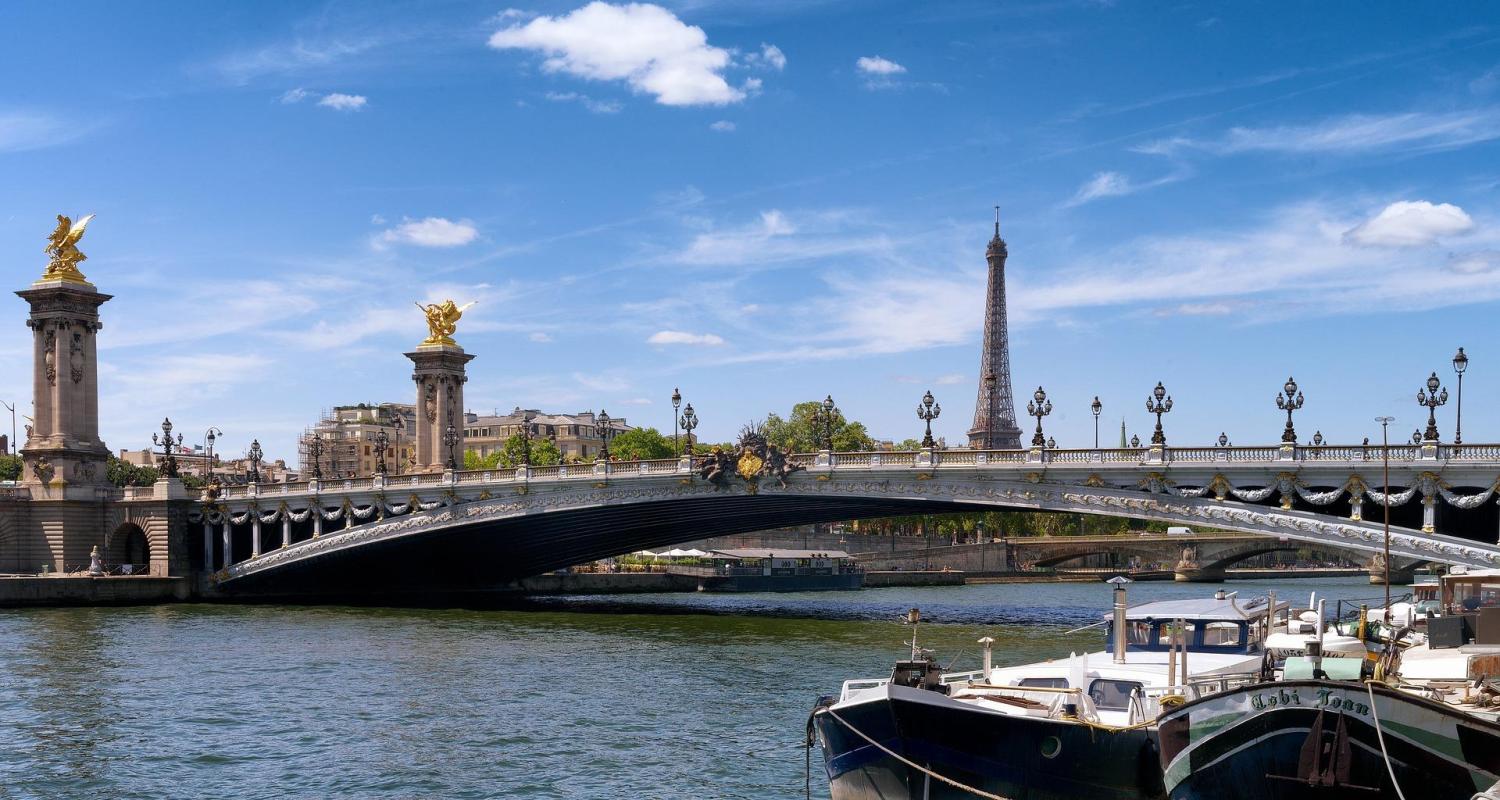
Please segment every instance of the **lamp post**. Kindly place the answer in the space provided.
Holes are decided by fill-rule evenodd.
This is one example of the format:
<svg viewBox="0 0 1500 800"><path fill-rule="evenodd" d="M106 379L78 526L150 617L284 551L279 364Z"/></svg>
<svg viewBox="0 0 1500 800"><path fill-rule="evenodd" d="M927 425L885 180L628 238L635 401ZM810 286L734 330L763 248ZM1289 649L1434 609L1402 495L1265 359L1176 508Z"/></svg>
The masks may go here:
<svg viewBox="0 0 1500 800"><path fill-rule="evenodd" d="M1435 408L1446 404L1449 395L1444 387L1439 395L1440 380L1434 371L1426 381L1425 390L1419 388L1416 399L1419 405L1427 407L1429 411L1429 420L1422 438L1423 443L1438 443L1439 435L1435 420Z"/></svg>
<svg viewBox="0 0 1500 800"><path fill-rule="evenodd" d="M217 438L223 435L222 431L211 425L206 431L205 435L206 449L206 477L210 482L213 477L214 461L213 450Z"/></svg>
<svg viewBox="0 0 1500 800"><path fill-rule="evenodd" d="M403 442L405 425L403 417L399 410L394 414L392 426L396 433L395 438L396 452L399 453ZM396 464L396 470L397 474L401 474L403 460L397 455Z"/></svg>
<svg viewBox="0 0 1500 800"><path fill-rule="evenodd" d="M1390 609L1390 531L1389 458L1388 427L1390 422L1394 421L1394 417L1388 416L1380 416L1375 419L1382 425L1383 479L1384 533L1384 562L1385 608Z"/></svg>
<svg viewBox="0 0 1500 800"><path fill-rule="evenodd" d="M831 452L833 448L833 423L834 415L839 412L829 394L821 404L821 421L824 432L824 449Z"/></svg>
<svg viewBox="0 0 1500 800"><path fill-rule="evenodd" d="M993 370L985 376L985 387L987 403L987 410L986 427L984 441L986 451L995 449L994 441L995 429L995 396L997 376Z"/></svg>
<svg viewBox="0 0 1500 800"><path fill-rule="evenodd" d="M164 418L162 425L162 437L159 442L156 434L152 433L152 443L162 448L162 457L160 461L161 476L167 478L177 478L179 474L172 435L173 425L169 418ZM176 447L180 449L183 438L180 432L175 442Z"/></svg>
<svg viewBox="0 0 1500 800"><path fill-rule="evenodd" d="M598 429L601 440L600 459L607 462L609 458L608 445L610 418L606 411L601 408L600 413L596 419Z"/></svg>
<svg viewBox="0 0 1500 800"><path fill-rule="evenodd" d="M684 432L684 446L683 455L690 457L692 456L692 432L699 425L699 420L690 402L686 406L679 422Z"/></svg>
<svg viewBox="0 0 1500 800"><path fill-rule="evenodd" d="M1284 431L1282 435L1282 442L1292 445L1296 444L1296 435L1293 425L1293 412L1301 408L1304 403L1304 395L1298 388L1294 379L1290 376L1280 392L1275 397L1277 408L1286 411L1287 419Z"/></svg>
<svg viewBox="0 0 1500 800"><path fill-rule="evenodd" d="M374 437L374 443L377 453L375 470L377 474L383 476L387 474L386 450L389 445L389 437L383 427L378 429Z"/></svg>
<svg viewBox="0 0 1500 800"><path fill-rule="evenodd" d="M674 428L673 451L679 453L679 443L678 439L679 423L679 418L678 414L681 400L680 390L674 386L674 391L671 397L673 412Z"/></svg>
<svg viewBox="0 0 1500 800"><path fill-rule="evenodd" d="M0 405L2 405L11 413L12 421L12 431L9 450L11 454L18 452L19 445L16 440L16 403L7 404L0 400Z"/></svg>
<svg viewBox="0 0 1500 800"><path fill-rule="evenodd" d="M935 400L929 389L924 395L917 409L917 416L925 422L926 426L922 447L927 450L935 447L935 441L932 436L931 427L932 420L938 418L941 412L941 406Z"/></svg>
<svg viewBox="0 0 1500 800"><path fill-rule="evenodd" d="M1461 445L1462 382L1463 375L1468 365L1468 359L1463 348L1459 347L1457 352L1452 361L1453 368L1458 377L1457 404L1457 419L1455 429L1454 446Z"/></svg>
<svg viewBox="0 0 1500 800"><path fill-rule="evenodd" d="M1042 418L1052 412L1052 405L1048 399L1045 391L1040 385L1034 393L1032 400L1028 401L1028 414L1036 418L1036 428L1031 443L1033 447L1044 447L1046 443L1042 427Z"/></svg>
<svg viewBox="0 0 1500 800"><path fill-rule="evenodd" d="M456 447L459 440L459 437L450 412L443 437L443 442L448 452L447 467L448 471L457 471L458 467L458 463L456 455Z"/></svg>
<svg viewBox="0 0 1500 800"><path fill-rule="evenodd" d="M313 464L313 480L319 480L322 478L321 465L321 457L323 450L323 445L321 437L315 432L312 439L308 445L309 453L312 458Z"/></svg>
<svg viewBox="0 0 1500 800"><path fill-rule="evenodd" d="M252 444L247 454L250 463L250 467L247 476L249 482L254 483L259 483L261 479L259 467L263 456L263 451L257 439L253 439Z"/></svg>
<svg viewBox="0 0 1500 800"><path fill-rule="evenodd" d="M1097 395L1090 406L1094 420L1094 448L1099 450L1099 420L1103 405Z"/></svg>
<svg viewBox="0 0 1500 800"><path fill-rule="evenodd" d="M1146 406L1149 413L1155 414L1157 419L1155 428L1151 440L1153 445L1165 447L1166 441L1161 419L1163 414L1170 412L1173 406L1172 398L1168 395L1162 383L1158 382L1147 402Z"/></svg>
<svg viewBox="0 0 1500 800"><path fill-rule="evenodd" d="M522 447L522 465L529 467L531 463L530 430L531 424L533 418L530 411L522 411L522 434L523 438Z"/></svg>

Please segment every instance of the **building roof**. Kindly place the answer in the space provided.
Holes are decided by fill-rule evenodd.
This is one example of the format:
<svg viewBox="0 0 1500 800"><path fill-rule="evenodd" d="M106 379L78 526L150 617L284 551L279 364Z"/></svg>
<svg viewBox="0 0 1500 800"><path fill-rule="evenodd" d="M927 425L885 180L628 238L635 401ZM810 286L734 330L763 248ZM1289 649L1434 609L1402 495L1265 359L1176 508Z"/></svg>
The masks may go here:
<svg viewBox="0 0 1500 800"><path fill-rule="evenodd" d="M1127 608L1126 618L1130 620L1168 620L1180 618L1187 620L1251 620L1265 613L1265 601L1261 597L1240 604L1233 598L1218 599L1212 598L1199 598L1156 601Z"/></svg>
<svg viewBox="0 0 1500 800"><path fill-rule="evenodd" d="M754 558L769 558L773 557L798 559L813 558L848 559L849 555L846 551L827 550L774 549L769 548L750 548L746 549L713 550L709 552L714 556L743 559Z"/></svg>

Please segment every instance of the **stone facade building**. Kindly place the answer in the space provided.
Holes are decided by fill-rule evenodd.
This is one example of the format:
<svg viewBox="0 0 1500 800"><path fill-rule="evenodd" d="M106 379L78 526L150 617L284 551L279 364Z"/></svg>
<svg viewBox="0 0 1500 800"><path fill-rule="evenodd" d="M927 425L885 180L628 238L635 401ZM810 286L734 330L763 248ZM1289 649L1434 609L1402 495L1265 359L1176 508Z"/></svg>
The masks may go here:
<svg viewBox="0 0 1500 800"><path fill-rule="evenodd" d="M612 438L632 428L624 418L610 418L607 430L602 430L597 415L591 410L573 414L550 413L535 409L516 408L506 415L477 415L469 412L465 417L465 450L482 458L502 449L509 438L522 432L523 426L529 424L531 438L536 439L549 439L556 445L564 460L592 460L598 456L605 437Z"/></svg>
<svg viewBox="0 0 1500 800"><path fill-rule="evenodd" d="M338 406L324 413L315 425L305 430L299 442L299 464L301 475L309 477L313 475L313 439L321 440L321 450L317 459L323 478L363 477L376 474L379 457L376 436L383 431L387 438L385 460L388 474L403 474L413 470L415 455L416 408L413 404L391 403L371 404L361 403L356 405Z"/></svg>

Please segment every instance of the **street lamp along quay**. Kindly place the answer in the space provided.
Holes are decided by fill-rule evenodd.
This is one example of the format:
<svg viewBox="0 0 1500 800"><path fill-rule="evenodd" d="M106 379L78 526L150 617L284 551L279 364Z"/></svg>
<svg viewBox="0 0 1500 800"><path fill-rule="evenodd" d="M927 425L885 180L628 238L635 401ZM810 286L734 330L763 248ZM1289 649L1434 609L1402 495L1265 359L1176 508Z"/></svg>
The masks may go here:
<svg viewBox="0 0 1500 800"><path fill-rule="evenodd" d="M1457 402L1457 417L1455 429L1454 446L1462 444L1461 435L1462 395L1463 376L1469 360L1464 351L1464 347L1459 347L1457 352L1452 361L1453 368L1458 377Z"/></svg>
<svg viewBox="0 0 1500 800"><path fill-rule="evenodd" d="M1052 405L1048 399L1045 391L1040 385L1035 392L1032 400L1027 403L1028 414L1036 418L1036 429L1031 442L1033 447L1046 447L1046 440L1043 433L1042 424L1042 418L1052 412Z"/></svg>
<svg viewBox="0 0 1500 800"><path fill-rule="evenodd" d="M253 439L247 455L249 462L249 468L247 472L247 478L249 483L259 483L261 479L259 467L263 457L263 451L257 439Z"/></svg>
<svg viewBox="0 0 1500 800"><path fill-rule="evenodd" d="M839 411L830 395L826 396L820 407L821 411L821 423L824 430L823 449L833 452L832 429L834 416Z"/></svg>
<svg viewBox="0 0 1500 800"><path fill-rule="evenodd" d="M1293 411L1303 408L1304 396L1298 387L1293 377L1289 377L1283 387L1281 392L1276 395L1276 404L1278 409L1286 411L1287 419L1284 431L1282 435L1282 442L1293 445L1296 443L1296 435L1293 425Z"/></svg>
<svg viewBox="0 0 1500 800"><path fill-rule="evenodd" d="M674 453L679 452L679 438L678 434L680 425L679 418L679 410L682 399L679 388L674 387L674 391L671 397L673 412L674 430L673 449Z"/></svg>
<svg viewBox="0 0 1500 800"><path fill-rule="evenodd" d="M1098 396L1095 396L1090 407L1094 420L1094 448L1099 450L1099 418L1102 411L1102 404Z"/></svg>
<svg viewBox="0 0 1500 800"><path fill-rule="evenodd" d="M1172 411L1173 403L1171 396L1167 394L1162 382L1158 382L1147 402L1146 406L1149 413L1155 414L1157 419L1155 428L1151 440L1153 445L1165 447L1166 441L1161 419L1163 414Z"/></svg>
<svg viewBox="0 0 1500 800"><path fill-rule="evenodd" d="M1436 444L1439 440L1439 435L1435 420L1435 408L1446 404L1448 397L1447 388L1442 388L1439 395L1440 380L1434 371L1426 381L1424 390L1419 388L1416 399L1419 405L1424 406L1429 410L1429 419L1426 430L1422 435L1422 442Z"/></svg>
<svg viewBox="0 0 1500 800"><path fill-rule="evenodd" d="M599 459L603 461L609 461L608 442L610 418L606 411L602 407L596 421L601 441L601 447L599 455Z"/></svg>
<svg viewBox="0 0 1500 800"><path fill-rule="evenodd" d="M692 447L693 436L692 435L693 430L698 426L699 420L695 412L691 403L687 403L681 418L679 422L684 432L684 446L683 455L690 458L693 454Z"/></svg>
<svg viewBox="0 0 1500 800"><path fill-rule="evenodd" d="M152 441L154 445L159 445L163 451L160 460L160 476L167 478L177 478L179 474L177 461L175 457L174 442L172 436L173 425L169 418L164 418L162 425L162 438L159 442L156 434L152 433ZM180 450L183 439L182 434L178 433L175 443L176 450Z"/></svg>
<svg viewBox="0 0 1500 800"><path fill-rule="evenodd" d="M1382 497L1382 504L1384 508L1384 560L1385 608L1390 609L1390 537L1389 450L1388 425L1395 420L1392 416L1380 416L1375 419L1382 427L1383 492Z"/></svg>

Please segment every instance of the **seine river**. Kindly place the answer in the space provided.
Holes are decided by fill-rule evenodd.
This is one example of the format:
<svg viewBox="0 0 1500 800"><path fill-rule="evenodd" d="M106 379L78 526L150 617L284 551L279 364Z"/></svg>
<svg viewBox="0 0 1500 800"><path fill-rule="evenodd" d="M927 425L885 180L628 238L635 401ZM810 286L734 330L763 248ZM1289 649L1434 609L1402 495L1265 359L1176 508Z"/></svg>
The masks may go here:
<svg viewBox="0 0 1500 800"><path fill-rule="evenodd" d="M1111 600L1104 584L1015 584L794 595L664 595L552 599L528 607L499 610L418 610L328 607L180 605L116 609L55 609L0 612L0 797L735 798L783 800L804 795L804 720L817 695L834 693L846 677L885 677L911 631L895 621L910 605L923 608L922 643L959 669L978 667L977 637L995 636L998 663L1018 663L1102 647L1098 630L1067 635L1066 630L1101 619ZM1381 588L1352 579L1223 583L1246 598L1270 588L1301 603L1312 590L1333 599L1379 596ZM1133 584L1130 601L1211 594L1215 585ZM817 750L813 751L813 797L828 797Z"/></svg>

